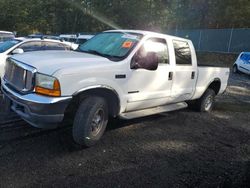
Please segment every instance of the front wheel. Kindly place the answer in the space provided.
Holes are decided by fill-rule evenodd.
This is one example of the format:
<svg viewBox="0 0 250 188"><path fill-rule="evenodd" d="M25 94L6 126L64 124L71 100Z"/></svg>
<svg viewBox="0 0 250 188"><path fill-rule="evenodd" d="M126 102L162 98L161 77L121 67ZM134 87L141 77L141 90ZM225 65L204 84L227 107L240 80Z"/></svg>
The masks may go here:
<svg viewBox="0 0 250 188"><path fill-rule="evenodd" d="M73 125L72 132L74 141L79 145L89 147L97 143L100 139L105 131L108 120L108 107L106 102L103 98L99 97L86 97L81 103L76 113Z"/></svg>

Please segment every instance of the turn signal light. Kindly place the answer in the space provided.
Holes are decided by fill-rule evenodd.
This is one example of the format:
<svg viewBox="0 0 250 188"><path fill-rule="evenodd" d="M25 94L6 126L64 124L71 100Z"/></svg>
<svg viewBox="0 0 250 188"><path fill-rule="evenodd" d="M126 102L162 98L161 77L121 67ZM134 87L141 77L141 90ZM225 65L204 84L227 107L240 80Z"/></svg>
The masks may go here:
<svg viewBox="0 0 250 188"><path fill-rule="evenodd" d="M35 88L35 92L39 94L50 96L58 97L61 96L60 84L58 80L55 79L53 85L53 90L52 88L50 89L39 86L36 86Z"/></svg>

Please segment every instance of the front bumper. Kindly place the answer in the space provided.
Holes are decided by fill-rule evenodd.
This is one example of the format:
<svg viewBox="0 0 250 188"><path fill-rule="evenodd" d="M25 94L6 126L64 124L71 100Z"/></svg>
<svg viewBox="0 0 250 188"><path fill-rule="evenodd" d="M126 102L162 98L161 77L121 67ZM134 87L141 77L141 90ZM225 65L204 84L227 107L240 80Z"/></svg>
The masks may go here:
<svg viewBox="0 0 250 188"><path fill-rule="evenodd" d="M33 126L39 128L48 129L52 129L58 127L59 125L63 120L65 111L72 98L73 97L48 97L40 95L38 95L34 93L23 95L21 95L8 88L3 82L2 85L1 89L3 93L7 100L9 99L11 104L10 108L15 112L24 120Z"/></svg>

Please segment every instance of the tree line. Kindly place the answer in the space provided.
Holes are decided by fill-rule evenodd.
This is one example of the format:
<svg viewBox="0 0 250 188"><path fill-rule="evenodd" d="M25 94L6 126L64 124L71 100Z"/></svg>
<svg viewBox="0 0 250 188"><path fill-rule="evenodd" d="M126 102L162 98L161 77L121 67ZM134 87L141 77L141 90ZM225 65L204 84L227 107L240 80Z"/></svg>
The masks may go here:
<svg viewBox="0 0 250 188"><path fill-rule="evenodd" d="M172 29L189 29L212 28L246 28L250 27L250 4L249 0L17 0L0 0L0 30L16 31L20 35L40 32L46 34L74 33L79 32L97 32L108 29L140 29L158 31L163 32Z"/></svg>

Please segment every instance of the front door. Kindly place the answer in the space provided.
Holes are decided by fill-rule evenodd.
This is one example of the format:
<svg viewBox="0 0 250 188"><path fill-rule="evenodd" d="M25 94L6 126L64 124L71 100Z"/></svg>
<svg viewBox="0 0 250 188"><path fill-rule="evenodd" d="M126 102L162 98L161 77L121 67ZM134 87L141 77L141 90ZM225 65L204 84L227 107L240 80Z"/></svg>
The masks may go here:
<svg viewBox="0 0 250 188"><path fill-rule="evenodd" d="M171 67L169 64L169 59L168 46L166 40L162 38L150 38L144 42L144 43L135 55L131 63L133 63L138 56L143 57L149 52L154 52L157 54L159 61L158 68L155 70L148 70L141 68L135 69L131 69L128 80L128 89L127 106L126 111L130 111L148 108L158 106L169 102L171 96L172 78Z"/></svg>

